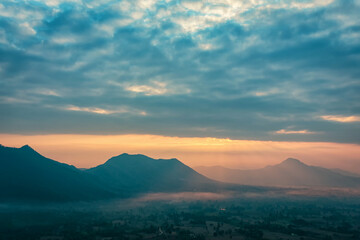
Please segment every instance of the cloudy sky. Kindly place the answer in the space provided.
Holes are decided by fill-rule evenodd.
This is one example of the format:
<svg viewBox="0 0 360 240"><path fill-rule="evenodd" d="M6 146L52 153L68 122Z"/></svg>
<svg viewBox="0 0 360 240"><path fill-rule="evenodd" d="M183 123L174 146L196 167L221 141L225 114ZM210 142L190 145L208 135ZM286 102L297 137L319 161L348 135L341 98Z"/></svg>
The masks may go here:
<svg viewBox="0 0 360 240"><path fill-rule="evenodd" d="M69 134L82 136L129 135L143 136L147 135L184 138L271 141L300 143L319 142L360 148L360 0L209 0L205 1L139 0L122 1L116 0L1 0L0 5L0 122L1 142L6 143L10 137L20 139L22 135L40 136Z"/></svg>

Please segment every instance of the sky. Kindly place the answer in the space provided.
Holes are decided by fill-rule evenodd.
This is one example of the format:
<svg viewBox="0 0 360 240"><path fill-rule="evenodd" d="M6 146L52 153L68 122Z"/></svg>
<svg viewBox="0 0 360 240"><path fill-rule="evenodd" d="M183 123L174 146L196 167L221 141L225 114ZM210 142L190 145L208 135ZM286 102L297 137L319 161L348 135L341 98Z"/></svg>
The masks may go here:
<svg viewBox="0 0 360 240"><path fill-rule="evenodd" d="M110 152L115 155L114 151L148 153L158 157L177 157L191 165L223 165L241 168L256 167L282 160L288 155L301 157L310 163L355 169L360 173L360 5L360 0L249 0L165 1L141 0L123 1L103 0L1 0L0 8L0 144L18 146L25 141L60 161L66 161L78 166L88 166L106 159ZM216 148L208 142L209 138L221 143L229 141L241 149L249 143L257 146L246 151L235 151L231 148ZM74 138L87 139L89 145L95 143L106 147L88 148L73 141ZM173 141L185 142L191 146L186 152L182 147L174 148ZM207 155L196 148L198 142L207 145ZM151 149L144 147L150 135L154 144ZM58 142L58 151L50 141ZM272 151L260 147L272 145ZM163 150L166 145L172 150Z"/></svg>

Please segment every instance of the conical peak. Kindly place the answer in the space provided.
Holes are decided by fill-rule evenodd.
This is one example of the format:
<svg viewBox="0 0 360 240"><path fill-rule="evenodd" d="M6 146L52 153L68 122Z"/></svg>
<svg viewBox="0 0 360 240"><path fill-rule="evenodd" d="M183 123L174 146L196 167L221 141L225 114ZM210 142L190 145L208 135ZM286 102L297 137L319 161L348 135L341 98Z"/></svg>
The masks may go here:
<svg viewBox="0 0 360 240"><path fill-rule="evenodd" d="M304 163L297 159L293 158L288 158L281 163L281 164L294 165L305 165Z"/></svg>

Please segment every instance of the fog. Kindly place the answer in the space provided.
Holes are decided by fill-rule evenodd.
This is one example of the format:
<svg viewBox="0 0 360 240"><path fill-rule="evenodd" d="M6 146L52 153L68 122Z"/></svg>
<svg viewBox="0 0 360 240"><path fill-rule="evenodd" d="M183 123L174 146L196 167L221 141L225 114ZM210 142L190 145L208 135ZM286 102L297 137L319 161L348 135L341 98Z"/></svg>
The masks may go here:
<svg viewBox="0 0 360 240"><path fill-rule="evenodd" d="M95 239L204 239L264 239L273 240L281 238L286 239L337 239L341 240L360 239L360 216L359 193L355 194L350 191L335 191L336 197L312 193L309 189L300 188L290 190L286 188L281 195L279 191L271 194L226 192L222 193L195 193L191 192L175 193L155 193L145 194L136 198L118 199L110 201L54 203L0 203L0 239Z"/></svg>

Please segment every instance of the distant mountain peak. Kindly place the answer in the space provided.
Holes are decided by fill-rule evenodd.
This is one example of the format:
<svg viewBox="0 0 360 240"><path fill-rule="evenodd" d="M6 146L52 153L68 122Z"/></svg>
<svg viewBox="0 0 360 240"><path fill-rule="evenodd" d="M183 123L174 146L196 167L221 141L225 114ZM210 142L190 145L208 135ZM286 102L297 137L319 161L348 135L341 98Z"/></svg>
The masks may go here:
<svg viewBox="0 0 360 240"><path fill-rule="evenodd" d="M305 164L299 160L294 158L287 158L287 159L280 163L281 166L283 164L287 164L296 165L294 164L299 165L307 165Z"/></svg>
<svg viewBox="0 0 360 240"><path fill-rule="evenodd" d="M211 168L203 167L205 168L197 168L198 172L210 178L220 181L248 185L271 186L282 186L286 187L291 186L337 187L352 188L360 188L360 178L355 174L340 170L333 170L317 166L308 165L294 158L289 158L276 165L270 165L264 168L248 170L238 170L215 167Z"/></svg>

